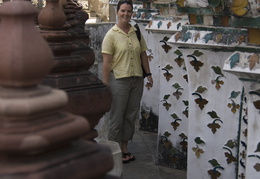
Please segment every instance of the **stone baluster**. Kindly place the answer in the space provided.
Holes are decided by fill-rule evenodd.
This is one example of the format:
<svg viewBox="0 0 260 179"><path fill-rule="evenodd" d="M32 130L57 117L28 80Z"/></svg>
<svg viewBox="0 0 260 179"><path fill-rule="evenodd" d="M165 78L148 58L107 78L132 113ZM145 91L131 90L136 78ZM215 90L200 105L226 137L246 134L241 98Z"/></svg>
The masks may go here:
<svg viewBox="0 0 260 179"><path fill-rule="evenodd" d="M106 175L113 165L113 160L109 149L92 142L90 142L80 139L89 131L90 127L88 122L85 118L61 111L67 103L68 98L65 92L45 86L39 85L43 78L51 69L55 63L51 49L35 27L35 18L38 10L28 1L16 0L17 1L4 2L0 8L1 25L0 26L0 51L1 55L0 64L0 157L0 178L17 179L72 179L114 178Z"/></svg>
<svg viewBox="0 0 260 179"><path fill-rule="evenodd" d="M73 19L68 22L69 17L65 15L57 0L47 0L45 9L44 7L39 14L38 19L43 37L47 40L53 51L55 59L55 65L51 73L44 78L43 83L44 84L57 88L65 90L68 94L69 102L65 110L86 117L89 122L92 129L85 138L88 139L94 139L98 135L96 130L94 128L98 123L101 117L110 109L111 99L109 88L102 83L95 75L88 71L89 67L93 64L95 59L93 50L88 47L84 44L84 40L80 41L76 41L76 34L68 30L76 24Z"/></svg>

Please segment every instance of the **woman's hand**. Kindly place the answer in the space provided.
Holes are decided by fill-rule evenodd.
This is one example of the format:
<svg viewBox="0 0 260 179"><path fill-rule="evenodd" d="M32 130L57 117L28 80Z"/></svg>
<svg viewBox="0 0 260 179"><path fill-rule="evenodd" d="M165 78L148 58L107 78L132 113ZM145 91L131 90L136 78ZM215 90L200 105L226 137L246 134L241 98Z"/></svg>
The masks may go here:
<svg viewBox="0 0 260 179"><path fill-rule="evenodd" d="M147 82L146 86L151 87L153 87L153 79L151 75L147 76L147 78L148 82Z"/></svg>

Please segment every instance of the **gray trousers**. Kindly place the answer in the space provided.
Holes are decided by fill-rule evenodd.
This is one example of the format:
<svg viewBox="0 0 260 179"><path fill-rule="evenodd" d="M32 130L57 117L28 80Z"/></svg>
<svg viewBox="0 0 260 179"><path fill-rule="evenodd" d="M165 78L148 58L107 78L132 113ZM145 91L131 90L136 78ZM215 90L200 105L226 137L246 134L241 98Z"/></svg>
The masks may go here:
<svg viewBox="0 0 260 179"><path fill-rule="evenodd" d="M112 103L111 108L109 112L109 124L108 139L116 142L121 143L121 141L127 141L132 140L134 134L135 126L135 120L139 112L140 105L140 101L142 97L143 91L143 86L144 84L143 77L130 77L126 78L116 79L111 71L110 76L109 84L112 94Z"/></svg>

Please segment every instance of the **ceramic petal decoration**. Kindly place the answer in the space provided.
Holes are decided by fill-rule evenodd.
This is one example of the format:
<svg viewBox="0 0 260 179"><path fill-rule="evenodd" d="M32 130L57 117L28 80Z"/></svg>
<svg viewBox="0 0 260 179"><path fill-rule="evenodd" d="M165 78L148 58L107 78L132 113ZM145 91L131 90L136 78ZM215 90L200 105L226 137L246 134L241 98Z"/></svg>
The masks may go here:
<svg viewBox="0 0 260 179"><path fill-rule="evenodd" d="M249 64L249 69L252 70L255 66L258 62L259 64L259 58L257 54L254 54L250 56L248 60Z"/></svg>
<svg viewBox="0 0 260 179"><path fill-rule="evenodd" d="M232 55L229 60L230 62L230 66L231 70L240 60L240 56L239 53L236 53Z"/></svg>

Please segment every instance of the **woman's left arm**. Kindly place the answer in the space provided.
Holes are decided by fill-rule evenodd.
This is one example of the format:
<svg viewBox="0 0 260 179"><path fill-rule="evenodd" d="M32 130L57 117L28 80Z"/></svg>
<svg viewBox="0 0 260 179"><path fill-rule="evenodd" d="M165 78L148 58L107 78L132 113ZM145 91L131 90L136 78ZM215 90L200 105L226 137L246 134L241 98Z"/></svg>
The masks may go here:
<svg viewBox="0 0 260 179"><path fill-rule="evenodd" d="M151 88L153 85L153 80L149 65L148 58L148 57L146 53L146 51L143 51L140 56L141 58L142 65L144 70L147 75L148 73L147 79L150 85Z"/></svg>

